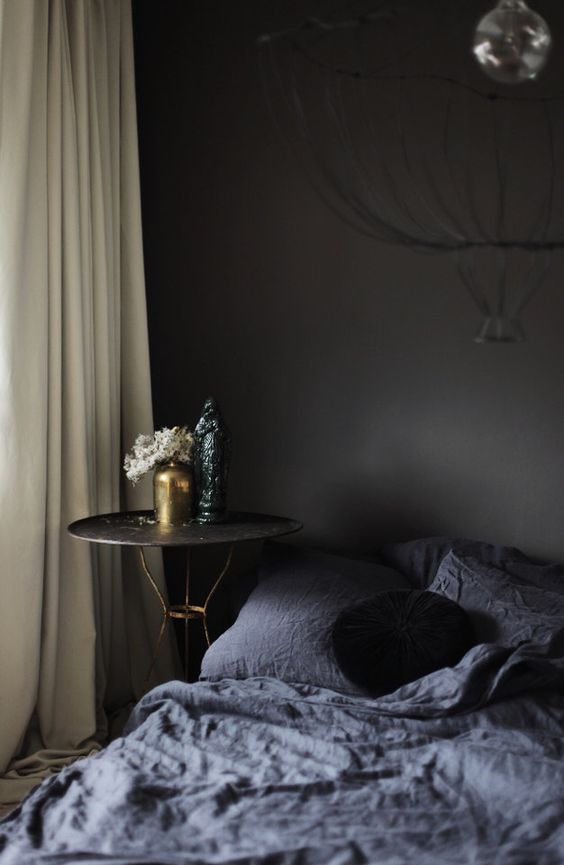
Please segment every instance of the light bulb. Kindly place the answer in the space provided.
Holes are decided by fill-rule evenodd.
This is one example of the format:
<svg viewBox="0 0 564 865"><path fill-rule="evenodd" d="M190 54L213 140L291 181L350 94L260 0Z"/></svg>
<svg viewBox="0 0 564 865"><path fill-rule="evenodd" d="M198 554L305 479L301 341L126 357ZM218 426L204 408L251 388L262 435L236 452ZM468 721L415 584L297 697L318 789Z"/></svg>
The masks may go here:
<svg viewBox="0 0 564 865"><path fill-rule="evenodd" d="M499 82L511 84L534 79L545 65L550 51L552 41L549 27L543 18L531 10L523 0L500 0L496 7L482 18L478 23L474 34L473 53L485 73L492 79Z"/></svg>

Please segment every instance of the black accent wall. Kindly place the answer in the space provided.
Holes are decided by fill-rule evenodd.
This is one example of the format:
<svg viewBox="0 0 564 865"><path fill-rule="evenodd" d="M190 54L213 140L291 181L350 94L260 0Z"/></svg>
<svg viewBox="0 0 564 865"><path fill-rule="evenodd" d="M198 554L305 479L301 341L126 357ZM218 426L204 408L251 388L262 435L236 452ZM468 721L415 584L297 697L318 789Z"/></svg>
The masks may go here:
<svg viewBox="0 0 564 865"><path fill-rule="evenodd" d="M257 73L255 35L298 20L316 4L286 0L196 0L133 0L134 11L143 215L155 417L156 426L195 422L205 397L216 395L234 437L230 503L236 509L272 512L301 519L306 525L300 541L334 550L370 553L383 541L434 534L461 535L516 545L537 556L564 560L564 269L561 259L524 316L528 342L514 345L476 345L473 340L481 319L447 258L426 256L370 241L340 222L316 197L268 117Z"/></svg>

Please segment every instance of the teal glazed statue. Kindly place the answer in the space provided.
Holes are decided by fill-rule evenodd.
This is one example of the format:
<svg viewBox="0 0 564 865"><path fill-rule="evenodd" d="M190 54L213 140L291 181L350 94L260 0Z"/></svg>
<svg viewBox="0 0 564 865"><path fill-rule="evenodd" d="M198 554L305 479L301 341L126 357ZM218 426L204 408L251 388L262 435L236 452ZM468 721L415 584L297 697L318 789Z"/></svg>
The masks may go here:
<svg viewBox="0 0 564 865"><path fill-rule="evenodd" d="M201 416L194 430L194 464L197 493L197 508L195 520L199 523L219 523L224 521L226 517L227 483L231 452L231 436L224 422L215 398L208 398L204 405Z"/></svg>

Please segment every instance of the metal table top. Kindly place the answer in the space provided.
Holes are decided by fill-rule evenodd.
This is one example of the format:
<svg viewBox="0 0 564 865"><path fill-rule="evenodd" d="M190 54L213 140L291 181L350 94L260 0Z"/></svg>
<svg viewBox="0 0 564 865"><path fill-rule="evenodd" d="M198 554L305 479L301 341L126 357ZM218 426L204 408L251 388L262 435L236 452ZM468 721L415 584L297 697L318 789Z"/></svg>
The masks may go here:
<svg viewBox="0 0 564 865"><path fill-rule="evenodd" d="M302 528L302 524L292 519L276 516L243 512L228 512L224 522L213 524L199 524L194 522L181 526L166 526L155 522L153 510L144 510L96 515L75 521L68 526L68 530L71 535L91 542L124 545L163 547L167 546L186 547L240 542L254 540L263 540L296 532Z"/></svg>

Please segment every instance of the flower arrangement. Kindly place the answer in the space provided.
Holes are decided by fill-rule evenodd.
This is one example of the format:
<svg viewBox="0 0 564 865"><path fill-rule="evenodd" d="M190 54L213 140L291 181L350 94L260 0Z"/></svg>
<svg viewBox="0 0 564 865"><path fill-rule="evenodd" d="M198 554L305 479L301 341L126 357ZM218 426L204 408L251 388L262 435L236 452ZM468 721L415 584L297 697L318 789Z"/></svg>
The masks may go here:
<svg viewBox="0 0 564 865"><path fill-rule="evenodd" d="M193 433L185 426L175 426L158 430L151 436L142 434L137 437L131 450L125 457L123 466L127 477L134 485L146 474L161 464L171 462L191 463L194 443Z"/></svg>

